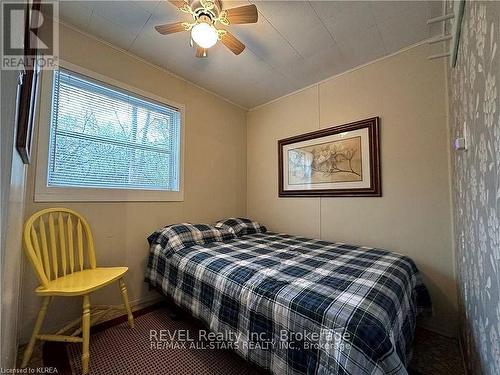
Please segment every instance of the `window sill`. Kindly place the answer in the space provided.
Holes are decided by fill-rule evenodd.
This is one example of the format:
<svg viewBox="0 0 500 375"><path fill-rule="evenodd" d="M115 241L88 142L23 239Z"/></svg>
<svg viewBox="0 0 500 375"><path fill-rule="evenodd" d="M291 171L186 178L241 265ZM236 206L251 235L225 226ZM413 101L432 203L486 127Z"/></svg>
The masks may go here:
<svg viewBox="0 0 500 375"><path fill-rule="evenodd" d="M59 188L51 187L35 191L34 201L37 202L147 202L170 201L178 202L184 200L183 192L167 191L140 190L124 189L107 189L85 188Z"/></svg>

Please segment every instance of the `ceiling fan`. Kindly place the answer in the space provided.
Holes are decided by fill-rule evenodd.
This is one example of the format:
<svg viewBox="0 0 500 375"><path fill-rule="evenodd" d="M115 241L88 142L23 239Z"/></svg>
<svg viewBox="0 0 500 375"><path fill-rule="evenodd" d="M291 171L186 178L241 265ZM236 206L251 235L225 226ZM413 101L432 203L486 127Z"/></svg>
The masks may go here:
<svg viewBox="0 0 500 375"><path fill-rule="evenodd" d="M191 47L195 43L197 47L196 52L196 57L207 57L207 49L213 46L219 40L237 56L245 49L245 45L241 42L228 31L223 29L215 27L219 24L226 27L232 24L237 24L256 23L258 19L257 7L253 4L227 9L222 9L222 2L219 0L168 0L181 11L190 15L193 17L193 22L179 22L155 26L155 28L159 33L164 35L184 31L191 31Z"/></svg>

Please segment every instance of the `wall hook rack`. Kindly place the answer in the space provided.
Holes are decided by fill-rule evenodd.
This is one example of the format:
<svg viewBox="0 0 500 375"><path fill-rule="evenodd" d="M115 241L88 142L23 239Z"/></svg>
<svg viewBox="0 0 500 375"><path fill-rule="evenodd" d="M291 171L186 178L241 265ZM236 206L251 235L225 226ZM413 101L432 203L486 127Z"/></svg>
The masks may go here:
<svg viewBox="0 0 500 375"><path fill-rule="evenodd" d="M447 21L451 19L451 29L450 34L443 33L443 35L429 39L427 43L432 44L443 42L449 42L448 52L441 53L432 55L427 58L430 60L441 58L449 57L450 65L451 67L455 67L458 54L459 40L460 42L461 27L465 5L465 0L455 0L453 3L453 12L429 19L427 22L428 25Z"/></svg>

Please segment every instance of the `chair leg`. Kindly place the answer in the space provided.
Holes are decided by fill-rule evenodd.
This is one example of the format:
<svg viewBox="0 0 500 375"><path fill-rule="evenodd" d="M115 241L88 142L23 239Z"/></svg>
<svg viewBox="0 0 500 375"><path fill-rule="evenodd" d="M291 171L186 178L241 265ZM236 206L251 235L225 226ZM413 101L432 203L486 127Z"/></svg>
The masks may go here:
<svg viewBox="0 0 500 375"><path fill-rule="evenodd" d="M81 361L82 359L82 374L84 375L88 374L89 370L89 350L90 328L90 302L89 295L83 295L83 304L82 327L82 335L83 341L82 356Z"/></svg>
<svg viewBox="0 0 500 375"><path fill-rule="evenodd" d="M126 286L124 281L122 277L119 280L119 284L123 300L124 305L127 312L128 318L129 327L134 328L134 320L132 312L130 306L128 298L128 294Z"/></svg>
<svg viewBox="0 0 500 375"><path fill-rule="evenodd" d="M36 340L39 333L47 312L47 309L51 299L51 297L43 297L42 304L40 308L30 340L25 350L22 363L20 368L25 368L27 365L31 357Z"/></svg>

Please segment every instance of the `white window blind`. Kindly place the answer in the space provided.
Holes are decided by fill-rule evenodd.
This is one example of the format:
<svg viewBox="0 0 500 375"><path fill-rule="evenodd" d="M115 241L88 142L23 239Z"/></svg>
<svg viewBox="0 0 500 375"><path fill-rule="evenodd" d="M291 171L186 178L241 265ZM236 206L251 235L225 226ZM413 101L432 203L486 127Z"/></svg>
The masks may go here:
<svg viewBox="0 0 500 375"><path fill-rule="evenodd" d="M67 70L62 69L54 72L52 109L51 115L47 186L90 188L105 188L179 191L179 174L181 113L178 109L144 98L122 89L114 87Z"/></svg>

